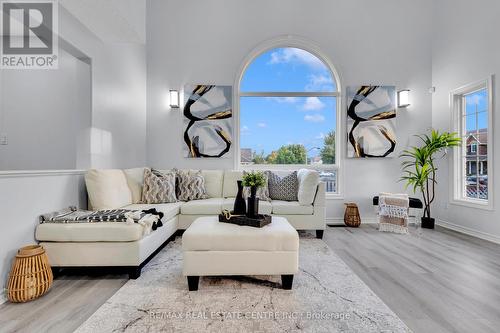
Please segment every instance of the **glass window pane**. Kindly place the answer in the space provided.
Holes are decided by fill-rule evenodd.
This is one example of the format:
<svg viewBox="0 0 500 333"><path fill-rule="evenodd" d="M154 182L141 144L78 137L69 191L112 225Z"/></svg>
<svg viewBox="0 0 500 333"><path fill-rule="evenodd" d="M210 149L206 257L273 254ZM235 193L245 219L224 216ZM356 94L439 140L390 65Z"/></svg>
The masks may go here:
<svg viewBox="0 0 500 333"><path fill-rule="evenodd" d="M465 125L465 129L467 134L474 133L477 129L476 114L471 114L464 117Z"/></svg>
<svg viewBox="0 0 500 333"><path fill-rule="evenodd" d="M472 114L477 112L486 111L487 109L487 92L486 88L481 90L468 94L465 95L465 108L466 114Z"/></svg>
<svg viewBox="0 0 500 333"><path fill-rule="evenodd" d="M481 112L477 114L477 120L478 130L486 132L486 131L488 127L488 113L486 112Z"/></svg>
<svg viewBox="0 0 500 333"><path fill-rule="evenodd" d="M240 101L240 147L242 164L297 164L320 165L335 163L336 97L295 97L291 98L271 97L242 97Z"/></svg>
<svg viewBox="0 0 500 333"><path fill-rule="evenodd" d="M276 48L263 53L254 60L247 68L241 81L241 92L248 92L331 92L336 91L336 85L331 73L327 67L322 61L312 54L304 50L297 48Z"/></svg>

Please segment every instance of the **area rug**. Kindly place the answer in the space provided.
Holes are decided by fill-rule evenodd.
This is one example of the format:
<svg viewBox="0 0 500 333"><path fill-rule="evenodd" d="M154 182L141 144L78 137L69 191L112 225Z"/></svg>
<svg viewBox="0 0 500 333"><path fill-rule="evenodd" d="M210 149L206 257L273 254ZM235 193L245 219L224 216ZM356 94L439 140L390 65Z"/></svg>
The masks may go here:
<svg viewBox="0 0 500 333"><path fill-rule="evenodd" d="M300 244L300 270L295 277L292 290L282 290L280 276L238 277L205 277L200 279L199 291L188 292L186 278L182 276L182 262L181 242L180 237L165 247L143 270L141 277L136 280L130 280L75 331L80 333L91 332L411 332L406 326L355 274L323 241L301 235Z"/></svg>

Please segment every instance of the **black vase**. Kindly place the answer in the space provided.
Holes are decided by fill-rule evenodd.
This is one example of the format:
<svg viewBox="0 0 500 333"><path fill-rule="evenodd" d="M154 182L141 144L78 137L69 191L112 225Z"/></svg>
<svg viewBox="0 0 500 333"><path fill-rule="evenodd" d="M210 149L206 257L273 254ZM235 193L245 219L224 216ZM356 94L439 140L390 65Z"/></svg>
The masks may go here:
<svg viewBox="0 0 500 333"><path fill-rule="evenodd" d="M421 227L423 228L430 229L434 229L435 225L435 220L434 218L422 217L421 220Z"/></svg>
<svg viewBox="0 0 500 333"><path fill-rule="evenodd" d="M238 190L237 195L235 199L233 210L233 214L238 215L242 215L246 214L246 203L244 198L243 197L243 188L242 181L237 181Z"/></svg>
<svg viewBox="0 0 500 333"><path fill-rule="evenodd" d="M259 200L256 196L257 187L251 187L251 191L250 195L247 200L248 201L248 205L247 216L250 217L256 217L258 214Z"/></svg>

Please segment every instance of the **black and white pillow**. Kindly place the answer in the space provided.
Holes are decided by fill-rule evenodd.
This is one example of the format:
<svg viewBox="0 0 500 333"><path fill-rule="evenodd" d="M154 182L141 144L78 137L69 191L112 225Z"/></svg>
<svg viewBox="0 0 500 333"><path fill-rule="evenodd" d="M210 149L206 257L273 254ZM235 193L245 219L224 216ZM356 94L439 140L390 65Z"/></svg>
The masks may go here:
<svg viewBox="0 0 500 333"><path fill-rule="evenodd" d="M173 172L161 172L147 168L144 170L144 184L143 186L141 202L146 204L169 203L177 202L176 191L175 193L176 185L176 174Z"/></svg>
<svg viewBox="0 0 500 333"><path fill-rule="evenodd" d="M298 201L298 193L299 183L296 170L284 177L281 177L271 171L267 171L269 192L270 198L274 200L291 201Z"/></svg>
<svg viewBox="0 0 500 333"><path fill-rule="evenodd" d="M176 170L177 176L177 196L178 200L182 201L186 201L204 199L208 198L205 186L205 180L202 175L201 170Z"/></svg>

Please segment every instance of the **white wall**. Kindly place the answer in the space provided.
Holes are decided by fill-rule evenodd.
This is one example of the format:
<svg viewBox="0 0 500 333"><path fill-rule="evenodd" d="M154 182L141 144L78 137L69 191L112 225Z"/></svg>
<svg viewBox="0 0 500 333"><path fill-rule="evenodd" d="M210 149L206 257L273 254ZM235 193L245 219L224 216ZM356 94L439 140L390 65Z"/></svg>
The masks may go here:
<svg viewBox="0 0 500 333"><path fill-rule="evenodd" d="M389 0L323 1L271 1L267 0L241 1L178 1L152 0L147 3L147 68L148 117L147 132L148 163L154 167L207 168L233 168L233 159L186 159L182 157L182 110L170 110L165 106L168 89L179 89L188 83L211 83L233 85L244 58L260 43L276 37L290 34L310 40L321 48L341 73L343 85L376 84L392 84L398 87L411 89L412 107L398 111L398 151L407 145L412 135L426 131L431 125L431 97L427 90L431 85L431 1ZM330 219L343 218L343 201L354 201L360 205L362 217L368 220L374 218L371 197L381 191L403 192L403 185L397 181L401 174L399 158L346 160L344 166L345 200L329 201L327 215Z"/></svg>
<svg viewBox="0 0 500 333"><path fill-rule="evenodd" d="M93 167L106 168L121 168L145 165L146 83L145 47L141 44L124 43L118 44L104 43L60 6L59 13L59 31L62 38L92 59L92 136L90 161ZM38 215L47 212L74 205L85 207L85 190L82 174L62 174L0 175L0 233L0 275L1 287L5 284L12 259L19 247L34 242L34 233Z"/></svg>
<svg viewBox="0 0 500 333"><path fill-rule="evenodd" d="M89 133L91 125L91 94L90 89L91 81L90 65L76 58L67 52L60 50L59 55L59 70L5 70L0 77L2 81L2 97L0 101L0 133L8 134L8 145L0 145L0 170L11 170L84 169L91 165L80 157L89 154L82 145L77 146L77 137L83 139L84 133Z"/></svg>
<svg viewBox="0 0 500 333"><path fill-rule="evenodd" d="M500 3L495 0L479 0L474 2L463 0L442 0L434 2L434 27L432 69L432 80L436 90L432 100L433 117L432 121L435 128L446 130L450 130L451 115L449 104L449 95L450 91L466 84L485 79L491 75L495 75L493 94L494 100L493 119L496 132L500 127L500 117L496 113L498 109L498 98L500 94L500 86L496 83L500 72L500 45L498 41ZM489 190L495 193L494 206L495 210L489 211L450 204L448 162L444 161L440 167L437 201L434 210L436 216L449 226L493 240L500 242L500 215L497 210L500 198L500 183L497 178L494 188ZM489 172L493 172L498 178L500 167L500 146L495 138L493 169L490 165ZM498 132L493 134L498 138Z"/></svg>

